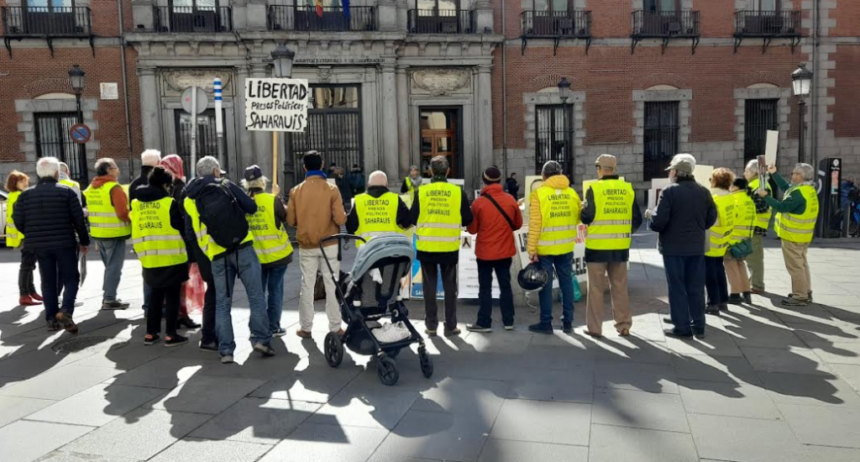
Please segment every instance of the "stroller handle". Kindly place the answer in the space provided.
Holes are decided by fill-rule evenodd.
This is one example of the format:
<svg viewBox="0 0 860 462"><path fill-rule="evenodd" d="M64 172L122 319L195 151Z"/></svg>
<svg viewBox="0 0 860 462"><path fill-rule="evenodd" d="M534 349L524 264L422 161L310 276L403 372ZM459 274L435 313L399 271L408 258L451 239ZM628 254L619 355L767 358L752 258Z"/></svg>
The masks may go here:
<svg viewBox="0 0 860 462"><path fill-rule="evenodd" d="M334 241L338 241L338 251L337 260L342 262L342 248L341 244L343 240L347 242L352 241L359 240L365 243L367 242L366 239L356 235L341 233L333 235L329 236L322 239L319 244L320 250L324 252L324 245L329 242Z"/></svg>

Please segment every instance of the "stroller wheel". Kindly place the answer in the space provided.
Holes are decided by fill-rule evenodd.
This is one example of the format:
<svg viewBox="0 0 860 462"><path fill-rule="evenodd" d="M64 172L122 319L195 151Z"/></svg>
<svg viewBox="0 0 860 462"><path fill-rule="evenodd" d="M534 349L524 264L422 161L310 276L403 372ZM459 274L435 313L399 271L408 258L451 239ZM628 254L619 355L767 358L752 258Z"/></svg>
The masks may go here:
<svg viewBox="0 0 860 462"><path fill-rule="evenodd" d="M344 348L340 336L335 333L331 332L326 335L324 346L324 352L326 360L331 367L338 367L342 361L344 353Z"/></svg>
<svg viewBox="0 0 860 462"><path fill-rule="evenodd" d="M377 366L378 377L382 383L387 386L393 386L399 379L399 373L395 361L386 356L379 359Z"/></svg>
<svg viewBox="0 0 860 462"><path fill-rule="evenodd" d="M424 348L420 348L418 352L421 370L425 378L430 378L434 371L434 367L431 359L429 355Z"/></svg>

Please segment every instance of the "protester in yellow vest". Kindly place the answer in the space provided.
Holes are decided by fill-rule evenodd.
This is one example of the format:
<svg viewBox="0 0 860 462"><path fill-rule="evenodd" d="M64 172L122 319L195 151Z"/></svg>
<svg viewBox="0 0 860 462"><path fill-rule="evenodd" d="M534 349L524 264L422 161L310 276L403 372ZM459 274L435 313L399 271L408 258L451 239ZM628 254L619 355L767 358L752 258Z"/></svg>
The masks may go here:
<svg viewBox="0 0 860 462"><path fill-rule="evenodd" d="M60 162L60 178L59 183L66 186L70 187L75 192L77 196L79 201L81 201L82 192L81 191L80 184L70 178L70 170L67 164L63 162Z"/></svg>
<svg viewBox="0 0 860 462"><path fill-rule="evenodd" d="M793 170L790 184L781 177L774 166L767 166L769 171L780 189L785 190L782 202L777 201L765 191L759 191L759 195L763 197L776 213L775 229L781 240L784 260L792 282L792 291L781 303L787 306L806 306L812 303L812 293L810 272L807 257L807 250L812 240L819 211L819 202L814 184L815 170L810 164L798 163Z"/></svg>
<svg viewBox="0 0 860 462"><path fill-rule="evenodd" d="M733 230L735 217L735 200L729 191L735 177L734 173L725 168L718 168L712 172L710 180L712 196L717 208L718 217L713 226L708 229L707 234L705 259L706 267L706 284L708 300L706 308L706 314L718 315L722 312L728 312L728 291L727 278L724 265L724 259Z"/></svg>
<svg viewBox="0 0 860 462"><path fill-rule="evenodd" d="M6 182L6 189L9 193L6 204L5 216L6 222L5 230L6 238L6 246L12 248L22 248L21 263L18 274L19 298L19 306L30 306L41 305L42 297L37 293L34 283L33 274L35 270L37 258L35 252L24 251L22 244L25 236L16 228L12 217L15 204L21 193L29 187L29 177L25 174L14 169L8 176Z"/></svg>
<svg viewBox="0 0 860 462"><path fill-rule="evenodd" d="M765 199L757 194L761 180L758 160L751 160L747 165L744 171L744 176L749 183L749 189L756 208L756 218L755 227L751 241L753 252L746 260L750 272L751 288L751 294L764 294L765 290L764 273L764 262L763 239L767 234L772 212ZM770 184L766 180L764 187L769 194L773 194Z"/></svg>
<svg viewBox="0 0 860 462"><path fill-rule="evenodd" d="M457 297L457 283L456 276L462 228L469 225L473 219L468 198L460 187L447 182L447 177L450 172L448 161L444 155L431 158L430 165L432 179L430 183L422 185L416 192L410 212L410 222L416 225L417 258L421 264L421 272L424 291L426 333L431 337L436 335L439 322L436 303L437 283L440 270L444 293L445 313L444 335L457 335L461 332L457 325L456 301Z"/></svg>
<svg viewBox="0 0 860 462"><path fill-rule="evenodd" d="M136 196L132 202L130 215L132 222L132 244L141 264L144 282L150 286L152 291L147 314L147 330L144 339L144 345L151 345L159 341L163 308L166 302L165 316L166 330L164 345L169 348L189 342L186 337L177 334L178 321L180 306L180 291L183 283L189 279L187 250L182 234L184 230L184 221L180 206L172 197L173 177L163 167L159 166L152 169L148 177L148 183L136 189Z"/></svg>
<svg viewBox="0 0 860 462"><path fill-rule="evenodd" d="M261 264L261 279L263 295L267 297L267 312L269 328L273 336L280 337L286 335L286 330L281 327L284 277L292 260L293 248L286 230L287 216L287 209L279 194L279 187L274 185L270 194L266 192L268 181L259 166L254 165L245 169L244 174L243 186L257 205L257 212L248 216L249 227L254 239L253 247Z"/></svg>
<svg viewBox="0 0 860 462"><path fill-rule="evenodd" d="M730 248L745 242L750 245L754 231L756 220L756 205L751 197L753 193L748 188L748 181L744 178L736 178L730 190L731 194L735 201L735 220L733 230L729 240L729 247L724 258L724 264L730 287L730 292L728 303L738 305L744 303L751 304L751 286L745 262L746 257L736 258Z"/></svg>
<svg viewBox="0 0 860 462"><path fill-rule="evenodd" d="M126 240L131 236L131 228L128 213L128 199L126 194L118 183L119 169L112 158L101 158L96 163L96 177L84 192L91 236L96 241L101 259L105 266L102 309L107 310L126 309L130 306L117 298L117 289L121 278L126 252Z"/></svg>
<svg viewBox="0 0 860 462"><path fill-rule="evenodd" d="M412 202L415 195L415 191L419 188L423 181L423 179L420 174L420 170L416 165L412 165L409 171L409 175L404 180L401 187L401 194L406 194L407 198L406 202L407 207L411 208Z"/></svg>
<svg viewBox="0 0 860 462"><path fill-rule="evenodd" d="M548 281L539 294L540 306L540 322L529 326L529 330L538 333L552 334L553 306L552 290L553 268L558 276L562 295L562 314L563 332L572 333L573 311L573 279L572 260L582 205L580 197L570 185L568 177L564 175L561 165L555 161L548 161L542 167L543 185L530 195L529 229L527 249L532 263L539 263L548 274Z"/></svg>
<svg viewBox="0 0 860 462"><path fill-rule="evenodd" d="M595 337L602 337L602 329L604 306L604 293L608 287L611 293L612 309L616 331L622 336L629 336L632 325L632 313L630 307L627 280L629 253L632 235L641 225L642 219L632 185L619 178L617 171L617 158L609 154L603 154L597 158L595 163L598 179L586 192L586 200L581 215L582 222L588 226L588 236L586 242L585 260L587 265L588 291L586 318L587 324L586 334Z"/></svg>
<svg viewBox="0 0 860 462"><path fill-rule="evenodd" d="M355 204L347 217L346 228L348 233L357 235L368 241L375 236L384 233L399 233L411 226L409 214L409 209L399 196L389 191L387 175L381 171L373 171L368 178L366 192L355 196ZM356 240L356 248L360 248L364 242Z"/></svg>

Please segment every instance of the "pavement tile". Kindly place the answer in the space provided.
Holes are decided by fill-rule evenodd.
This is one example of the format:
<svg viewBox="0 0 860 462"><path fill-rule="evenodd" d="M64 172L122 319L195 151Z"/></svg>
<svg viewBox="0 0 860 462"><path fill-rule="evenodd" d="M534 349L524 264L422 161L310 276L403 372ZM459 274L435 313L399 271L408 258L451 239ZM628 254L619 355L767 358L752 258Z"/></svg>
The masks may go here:
<svg viewBox="0 0 860 462"><path fill-rule="evenodd" d="M800 348L775 348L741 347L742 352L755 370L763 372L778 372L817 375L830 375L821 358L810 349Z"/></svg>
<svg viewBox="0 0 860 462"><path fill-rule="evenodd" d="M860 461L860 449L839 448L824 446L806 445L805 447L810 461L843 462L855 462Z"/></svg>
<svg viewBox="0 0 860 462"><path fill-rule="evenodd" d="M207 414L218 414L262 385L265 381L253 379L231 378L219 378L196 375L189 380L173 390L165 396L152 404L152 408L174 412L189 412Z"/></svg>
<svg viewBox="0 0 860 462"><path fill-rule="evenodd" d="M487 380L477 380L452 377L441 379L437 386L422 392L420 397L414 403L411 409L419 411L442 411L461 414L470 414L474 416L481 416L488 424L492 423L501 408L509 386L506 382Z"/></svg>
<svg viewBox="0 0 860 462"><path fill-rule="evenodd" d="M327 366L316 366L305 370L292 372L276 376L252 393L253 397L291 400L324 403L339 392L363 370L355 367L333 369Z"/></svg>
<svg viewBox="0 0 860 462"><path fill-rule="evenodd" d="M860 409L841 407L802 406L789 404L778 404L779 408L794 433L801 442L807 444L840 447L860 448Z"/></svg>
<svg viewBox="0 0 860 462"><path fill-rule="evenodd" d="M114 419L127 413L162 394L164 392L158 389L102 383L56 403L28 417L28 420L36 420L98 427L106 424Z"/></svg>
<svg viewBox="0 0 860 462"><path fill-rule="evenodd" d="M758 373L774 402L787 404L810 405L828 405L856 407L860 407L860 396L854 388L846 381L834 376L828 377L822 376L776 373Z"/></svg>
<svg viewBox="0 0 860 462"><path fill-rule="evenodd" d="M477 462L522 462L529 461L552 462L588 462L588 447L576 446L495 439L491 438L485 444Z"/></svg>
<svg viewBox="0 0 860 462"><path fill-rule="evenodd" d="M118 373L115 369L100 367L79 366L75 364L72 364L53 369L34 377L0 389L0 395L7 396L17 396L44 399L61 400L91 387L112 377Z"/></svg>
<svg viewBox="0 0 860 462"><path fill-rule="evenodd" d="M704 414L778 420L781 416L778 410L764 389L755 385L745 384L732 384L728 383L682 380L679 384L684 408L688 414Z"/></svg>
<svg viewBox="0 0 860 462"><path fill-rule="evenodd" d="M723 332L716 329L709 329L705 339L692 341L673 338L666 338L666 344L669 349L678 355L698 355L739 357L743 356L731 336Z"/></svg>
<svg viewBox="0 0 860 462"><path fill-rule="evenodd" d="M141 408L126 415L125 419L117 419L64 447L63 451L139 460L147 460L182 438L211 417L207 415L177 412L168 412Z"/></svg>
<svg viewBox="0 0 860 462"><path fill-rule="evenodd" d="M373 454L388 432L384 430L368 428L304 423L295 430L289 437L278 444L259 461L263 462L364 462Z"/></svg>
<svg viewBox="0 0 860 462"><path fill-rule="evenodd" d="M93 427L70 425L44 422L18 421L0 428L0 456L4 461L17 462L27 462L32 461L92 431Z"/></svg>
<svg viewBox="0 0 860 462"><path fill-rule="evenodd" d="M591 405L587 404L521 400L506 400L493 426L490 436L497 439L503 439L544 443L552 443L582 445L588 445L588 429L591 418Z"/></svg>
<svg viewBox="0 0 860 462"><path fill-rule="evenodd" d="M353 382L323 405L310 419L309 422L325 424L354 426L387 429L393 429L420 396L419 392L410 390L402 390L395 388L385 387L377 383L372 386Z"/></svg>
<svg viewBox="0 0 860 462"><path fill-rule="evenodd" d="M398 460L394 456L407 456L430 459L453 460L468 462L477 460L491 425L482 419L466 414L453 414L445 412L431 412L410 410L380 445L375 456L383 460Z"/></svg>
<svg viewBox="0 0 860 462"><path fill-rule="evenodd" d="M819 344L813 344L814 350L820 359L829 364L843 364L860 365L860 343L833 343L823 347Z"/></svg>
<svg viewBox="0 0 860 462"><path fill-rule="evenodd" d="M38 411L55 403L56 401L31 398L0 396L0 427L4 426Z"/></svg>
<svg viewBox="0 0 860 462"><path fill-rule="evenodd" d="M521 369L520 377L510 382L510 387L507 394L508 399L526 399L533 400L579 402L588 403L592 402L593 394L593 368L582 368L575 370L530 369Z"/></svg>
<svg viewBox="0 0 860 462"><path fill-rule="evenodd" d="M529 333L510 333L502 331L498 333L488 334L469 332L466 336L462 337L462 341L470 346L475 352L505 354L524 354L532 340L533 334Z"/></svg>
<svg viewBox="0 0 860 462"><path fill-rule="evenodd" d="M694 356L675 356L672 361L677 379L684 379L719 382L734 383L745 382L743 383L759 384L760 380L757 373L745 358Z"/></svg>
<svg viewBox="0 0 860 462"><path fill-rule="evenodd" d="M596 389L592 415L592 423L599 424L688 433L689 429L680 395L671 394L611 389Z"/></svg>
<svg viewBox="0 0 860 462"><path fill-rule="evenodd" d="M591 444L589 450L589 462L614 462L618 461L633 462L699 462L692 437L688 434L611 426L599 425L591 425Z"/></svg>
<svg viewBox="0 0 860 462"><path fill-rule="evenodd" d="M643 364L613 361L597 361L595 368L595 376L594 383L596 387L635 390L659 393L678 393L674 371L671 365L653 364Z"/></svg>
<svg viewBox="0 0 860 462"><path fill-rule="evenodd" d="M172 445L149 461L154 462L255 462L272 447L271 446L235 441L215 441L186 437Z"/></svg>
<svg viewBox="0 0 860 462"><path fill-rule="evenodd" d="M786 422L719 416L691 414L688 418L699 457L719 460L751 462L814 462L807 459L804 448L797 440Z"/></svg>
<svg viewBox="0 0 860 462"><path fill-rule="evenodd" d="M237 402L190 434L190 437L214 440L227 440L272 445L287 437L292 431L319 409L320 405L316 403L307 403L298 401L272 400L260 398L244 398Z"/></svg>
<svg viewBox="0 0 860 462"><path fill-rule="evenodd" d="M830 366L837 374L851 385L856 391L860 392L860 365L849 365L835 364Z"/></svg>
<svg viewBox="0 0 860 462"><path fill-rule="evenodd" d="M117 376L115 383L119 384L154 388L171 389L188 380L203 367L203 361L166 356L156 359ZM214 357L211 361L217 361Z"/></svg>
<svg viewBox="0 0 860 462"><path fill-rule="evenodd" d="M53 451L38 459L36 462L139 462L134 460L122 458L90 454L76 453L57 451Z"/></svg>

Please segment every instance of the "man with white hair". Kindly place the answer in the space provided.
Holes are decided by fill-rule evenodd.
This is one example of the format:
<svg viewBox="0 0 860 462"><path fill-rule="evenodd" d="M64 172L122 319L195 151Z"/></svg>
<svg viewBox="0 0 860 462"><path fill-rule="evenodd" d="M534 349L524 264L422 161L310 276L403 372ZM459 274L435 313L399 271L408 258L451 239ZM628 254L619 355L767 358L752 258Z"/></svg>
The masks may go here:
<svg viewBox="0 0 860 462"><path fill-rule="evenodd" d="M347 217L346 228L348 233L358 235L369 241L373 236L383 233L399 232L410 227L409 209L399 196L389 191L387 175L381 171L375 171L369 174L367 192L355 196L355 205ZM357 249L364 244L360 241L356 241Z"/></svg>
<svg viewBox="0 0 860 462"><path fill-rule="evenodd" d="M59 183L67 186L74 190L77 196L79 201L81 200L81 193L80 184L70 178L70 170L67 164L63 162L59 162Z"/></svg>
<svg viewBox="0 0 860 462"><path fill-rule="evenodd" d="M39 268L48 329L54 331L64 328L68 333L78 333L78 328L72 318L80 277L77 266L77 250L84 254L88 251L89 239L80 202L70 187L58 185L59 173L59 161L52 157L45 157L38 160L36 169L39 180L36 186L21 193L13 212L13 220L19 230L26 235L24 250L36 253ZM58 275L64 288L62 307L59 306L58 291Z"/></svg>
<svg viewBox="0 0 860 462"><path fill-rule="evenodd" d="M764 271L763 237L766 236L772 212L766 201L756 193L752 197L756 211L755 228L751 241L753 252L746 260L750 272L751 294L763 294L765 290ZM760 184L760 172L757 160L751 160L745 167L744 176L748 182L748 188L753 191L758 191ZM772 195L772 187L765 182L764 187L768 193Z"/></svg>

